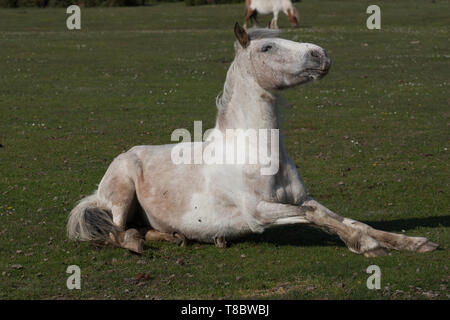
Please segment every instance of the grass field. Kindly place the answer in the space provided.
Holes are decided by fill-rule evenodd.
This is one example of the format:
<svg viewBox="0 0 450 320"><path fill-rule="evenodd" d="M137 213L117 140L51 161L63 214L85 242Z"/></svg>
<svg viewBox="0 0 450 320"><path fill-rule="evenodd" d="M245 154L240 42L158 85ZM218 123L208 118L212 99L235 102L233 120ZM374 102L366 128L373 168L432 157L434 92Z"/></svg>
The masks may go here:
<svg viewBox="0 0 450 320"><path fill-rule="evenodd" d="M334 211L384 230L427 237L441 245L441 250L424 254L394 252L388 256L368 259L352 253L336 238L304 226L275 229L234 242L225 251L210 245L192 243L186 249L163 243L148 244L142 257L117 248L96 248L89 244L68 242L65 232L66 216L79 198L93 192L113 157L135 145L169 143L172 131L177 128L193 129L193 120L203 120L203 128L213 127L216 113L214 98L222 89L226 71L233 58L233 24L243 20L243 5L187 7L182 3L133 8L82 8L82 30L67 31L65 9L1 9L0 15L0 299L180 299L184 298L358 299L449 299L449 140L449 1L378 1L382 14L382 30L367 30L365 10L372 1L321 1L305 0L297 4L301 17L299 29L289 29L286 16L279 16L285 38L318 44L327 50L333 62L330 74L321 81L284 92L284 96L291 105L282 109L282 129L287 149L314 197ZM373 263L382 268L381 290L367 290L365 269ZM81 266L82 290L68 290L66 267L73 264ZM148 279L137 283L133 279L140 273L148 273ZM266 16L260 19L265 25L270 18Z"/></svg>

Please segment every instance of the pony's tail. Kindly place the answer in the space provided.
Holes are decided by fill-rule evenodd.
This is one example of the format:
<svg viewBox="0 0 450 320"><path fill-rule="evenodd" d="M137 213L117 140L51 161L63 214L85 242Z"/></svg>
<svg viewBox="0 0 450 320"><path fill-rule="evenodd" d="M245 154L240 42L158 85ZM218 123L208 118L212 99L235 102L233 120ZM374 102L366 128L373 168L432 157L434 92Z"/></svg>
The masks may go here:
<svg viewBox="0 0 450 320"><path fill-rule="evenodd" d="M96 193L93 195L83 198L70 213L67 225L67 234L70 240L105 242L114 243L113 239L117 239L117 236L119 229L113 222L111 211L102 207Z"/></svg>

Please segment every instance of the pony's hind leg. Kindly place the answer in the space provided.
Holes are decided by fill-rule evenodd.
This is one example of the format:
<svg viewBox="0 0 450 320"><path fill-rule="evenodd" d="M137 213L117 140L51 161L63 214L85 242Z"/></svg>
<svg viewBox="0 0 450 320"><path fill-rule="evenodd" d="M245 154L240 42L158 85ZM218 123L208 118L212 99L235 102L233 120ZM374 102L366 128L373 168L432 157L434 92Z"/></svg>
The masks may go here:
<svg viewBox="0 0 450 320"><path fill-rule="evenodd" d="M132 228L125 231L118 232L117 236L115 237L111 234L110 236L113 241L121 247L129 250L133 252L138 254L142 254L143 250L144 241L141 235L138 230Z"/></svg>
<svg viewBox="0 0 450 320"><path fill-rule="evenodd" d="M113 222L119 231L115 234L110 234L110 239L117 245L139 254L143 252L143 239L139 232L133 228L127 230L126 226L128 218L134 214L138 207L134 184L133 180L128 176L133 168L129 168L128 161L120 159L116 159L110 166L99 185L97 194L102 203L105 203L110 210Z"/></svg>

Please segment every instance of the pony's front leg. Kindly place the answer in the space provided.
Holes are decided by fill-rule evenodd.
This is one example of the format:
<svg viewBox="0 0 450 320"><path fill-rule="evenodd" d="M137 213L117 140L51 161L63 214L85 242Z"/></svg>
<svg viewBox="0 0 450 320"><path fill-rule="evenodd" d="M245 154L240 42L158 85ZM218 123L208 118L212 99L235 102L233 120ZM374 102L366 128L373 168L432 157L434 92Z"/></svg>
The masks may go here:
<svg viewBox="0 0 450 320"><path fill-rule="evenodd" d="M280 203L264 201L260 201L257 206L256 211L255 218L263 225L284 225L289 224L308 223L312 223L306 219L306 207Z"/></svg>
<svg viewBox="0 0 450 320"><path fill-rule="evenodd" d="M313 199L308 199L298 206L262 201L257 205L257 214L256 218L264 225L276 225L306 223L320 228L329 233L336 234L343 240L351 251L357 253L367 256L377 256L386 254L385 249L403 250L419 252L425 252L435 250L439 245L434 243L423 237L409 237L404 235L387 232L375 229L361 222L339 216Z"/></svg>
<svg viewBox="0 0 450 320"><path fill-rule="evenodd" d="M321 228L329 233L336 234L344 241L349 249L353 252L370 256L383 255L387 253L381 247L380 243L366 234L355 228L342 223L342 220L336 219L336 215L316 202L308 200L303 203L299 206L261 201L257 206L257 214L256 218L264 225L280 225L306 223Z"/></svg>
<svg viewBox="0 0 450 320"><path fill-rule="evenodd" d="M367 256L374 256L384 254L384 251L380 247L388 249L413 251L418 252L425 252L434 250L439 246L423 237L410 237L403 235L377 230L361 222L339 216L313 199L309 199L301 205L313 209L306 211L306 219L320 227L334 233L338 234L347 245L351 251L363 254Z"/></svg>

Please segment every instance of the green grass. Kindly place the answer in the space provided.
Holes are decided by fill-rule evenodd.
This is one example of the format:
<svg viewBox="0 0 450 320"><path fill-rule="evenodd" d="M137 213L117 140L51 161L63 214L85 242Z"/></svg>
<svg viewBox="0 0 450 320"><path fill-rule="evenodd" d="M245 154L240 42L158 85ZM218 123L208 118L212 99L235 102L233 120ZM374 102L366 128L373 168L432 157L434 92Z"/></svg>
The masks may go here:
<svg viewBox="0 0 450 320"><path fill-rule="evenodd" d="M185 249L164 243L151 243L141 258L117 248L96 249L87 243L72 243L65 238L66 216L77 200L93 191L113 158L134 145L170 143L170 133L177 128L193 129L193 120L204 120L204 128L213 127L216 113L214 98L222 88L227 68L233 58L233 24L243 20L243 5L188 7L181 3L134 8L102 8L82 9L82 31L67 31L65 9L24 9L0 10L0 204L0 299L176 298L375 299L448 299L449 192L449 88L448 1L378 1L382 11L382 30L368 30L365 25L368 1L310 1L298 3L301 18L299 29L291 30L284 15L279 18L286 38L320 45L327 50L333 62L330 74L321 81L284 92L284 97L293 105L282 109L283 132L287 149L314 197L339 214L363 221L383 230L428 237L442 246L441 250L424 254L394 252L389 256L369 259L353 254L336 238L306 227L288 227L246 237L224 251L207 244L192 244ZM372 264L380 266L382 273L381 290L367 290L365 269ZM66 267L73 264L81 266L82 290L66 289ZM150 279L138 285L125 281L141 272L150 274ZM21 264L23 269L13 269L12 264ZM271 18L260 19L265 24Z"/></svg>

